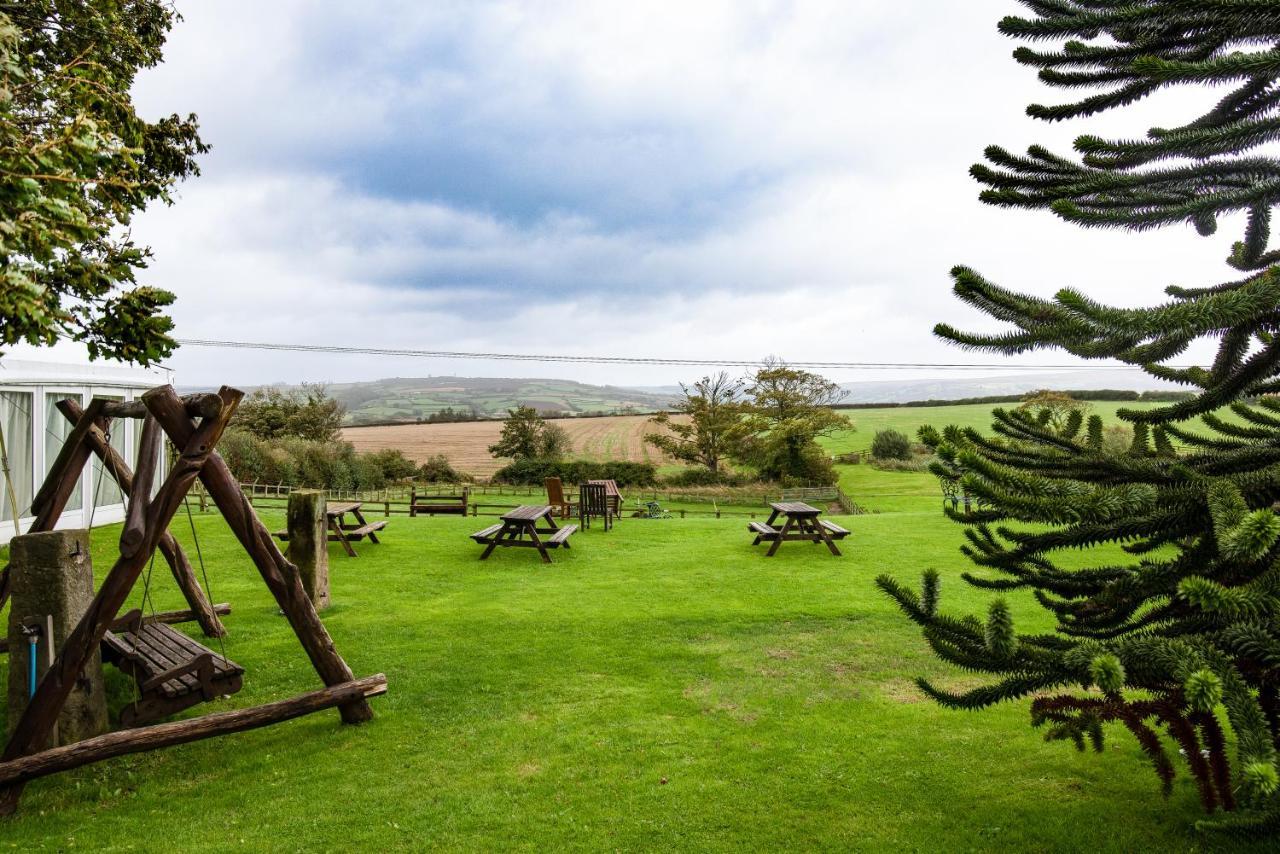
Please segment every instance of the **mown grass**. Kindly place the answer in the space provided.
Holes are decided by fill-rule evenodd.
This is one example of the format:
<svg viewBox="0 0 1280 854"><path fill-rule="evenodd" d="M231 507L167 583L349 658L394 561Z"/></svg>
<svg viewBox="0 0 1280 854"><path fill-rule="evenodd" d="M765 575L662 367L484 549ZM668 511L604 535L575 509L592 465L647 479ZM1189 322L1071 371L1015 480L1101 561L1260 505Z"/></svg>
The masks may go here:
<svg viewBox="0 0 1280 854"><path fill-rule="evenodd" d="M911 679L920 674L956 687L975 680L935 660L917 633L872 585L879 571L914 580L926 565L943 570L945 608L980 612L986 597L960 583L959 530L941 518L931 497L840 521L854 532L838 559L809 544L785 544L774 559L764 559L738 520L622 520L613 531L583 531L546 567L528 550L503 550L483 564L467 536L483 519L395 518L381 545L362 544L356 560L331 551L334 605L324 616L335 642L358 675L386 671L391 693L374 701L377 719L364 727L342 727L332 711L255 732L119 759L31 784L18 817L0 824L0 843L28 849L183 850L348 850L359 849L682 850L777 849L1078 851L1209 850L1191 826L1200 814L1193 788L1184 774L1166 801L1133 739L1114 732L1103 755L1080 754L1029 729L1026 701L972 714L947 711L923 699ZM243 692L211 709L248 705L314 688L318 682L251 565L213 513L195 519L215 598L233 603L225 652L248 669ZM151 585L157 609L181 605L171 580L159 567ZM94 557L100 575L109 564L118 526L94 532ZM1028 599L1014 598L1020 630L1047 629L1043 614ZM184 516L174 531L190 547Z"/></svg>

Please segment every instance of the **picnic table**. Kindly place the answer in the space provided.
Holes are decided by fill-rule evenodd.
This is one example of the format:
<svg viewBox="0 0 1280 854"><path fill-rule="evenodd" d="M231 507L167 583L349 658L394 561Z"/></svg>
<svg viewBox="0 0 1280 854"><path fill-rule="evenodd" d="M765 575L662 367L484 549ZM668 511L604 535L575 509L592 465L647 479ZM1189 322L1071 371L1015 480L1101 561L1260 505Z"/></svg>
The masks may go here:
<svg viewBox="0 0 1280 854"><path fill-rule="evenodd" d="M622 496L614 479L590 479L585 482L594 485L604 485L606 498L610 504L614 518L620 517L622 506Z"/></svg>
<svg viewBox="0 0 1280 854"><path fill-rule="evenodd" d="M350 557L358 557L351 543L360 540L367 536L372 543L380 543L375 533L386 526L387 521L368 522L361 512L362 502L354 501L327 502L325 512L329 531L328 538L329 542L340 542ZM274 532L275 537L286 542L289 538L288 530ZM347 523L346 514L350 514L355 518L355 523Z"/></svg>
<svg viewBox="0 0 1280 854"><path fill-rule="evenodd" d="M487 546L479 559L486 560L497 547L520 547L537 548L544 563L552 563L548 549L561 547L570 548L568 537L576 531L578 526L573 524L557 526L553 517L555 507L549 505L521 505L501 516L501 522L469 535L476 542ZM546 540L542 539L542 534L550 534Z"/></svg>
<svg viewBox="0 0 1280 854"><path fill-rule="evenodd" d="M772 512L766 522L750 522L747 529L756 535L752 545L757 545L763 541L770 541L771 545L765 556L773 556L783 541L809 541L813 543L824 542L832 554L838 556L842 555L833 541L848 536L850 532L835 523L818 518L822 511L803 502L770 502ZM780 515L786 519L781 528L775 527Z"/></svg>

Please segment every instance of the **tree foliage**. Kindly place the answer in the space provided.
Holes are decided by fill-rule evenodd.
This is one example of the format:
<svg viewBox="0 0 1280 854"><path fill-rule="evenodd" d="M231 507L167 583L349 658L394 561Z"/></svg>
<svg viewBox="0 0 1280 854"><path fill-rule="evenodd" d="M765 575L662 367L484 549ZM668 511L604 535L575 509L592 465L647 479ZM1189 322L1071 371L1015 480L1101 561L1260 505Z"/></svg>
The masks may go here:
<svg viewBox="0 0 1280 854"><path fill-rule="evenodd" d="M508 410L508 417L504 420L499 441L487 449L494 458L510 458L516 460L556 460L567 454L572 447L567 432L558 425L548 423L533 407L521 405Z"/></svg>
<svg viewBox="0 0 1280 854"><path fill-rule="evenodd" d="M835 474L829 457L819 446L816 440L837 430L852 429L849 419L829 408L843 400L845 393L838 385L817 374L790 367L779 361L769 360L747 379L741 427L743 439L737 451L741 460L755 466L763 477L782 481L835 482Z"/></svg>
<svg viewBox="0 0 1280 854"><path fill-rule="evenodd" d="M300 387L283 389L270 387L256 389L244 399L238 409L232 426L244 430L258 438L269 439L292 437L324 442L336 440L340 434L345 408L328 394L324 385L304 384Z"/></svg>
<svg viewBox="0 0 1280 854"><path fill-rule="evenodd" d="M136 284L136 271L145 267L151 252L131 241L127 229L134 214L156 200L168 203L175 182L198 173L195 157L208 149L199 138L195 117L170 116L151 123L137 114L129 92L138 71L160 63L162 46L177 14L162 0L25 0L0 6L0 347L22 342L44 347L65 336L86 343L92 358L107 357L148 364L172 352L171 321L161 312L173 299L171 292Z"/></svg>
<svg viewBox="0 0 1280 854"><path fill-rule="evenodd" d="M692 389L681 383L682 397L673 408L675 414L683 416L688 420L672 420L672 412L659 412L649 422L664 431L646 434L643 440L676 460L705 468L718 476L725 460L738 454L741 445L743 405L741 400L742 380L733 379L724 371L714 375L706 376L695 382Z"/></svg>
<svg viewBox="0 0 1280 854"><path fill-rule="evenodd" d="M1036 412L1038 417L1042 417L1054 430L1062 430L1073 412L1087 413L1091 406L1088 402L1076 398L1065 392L1046 389L1042 389L1025 395L1018 408L1019 410Z"/></svg>
<svg viewBox="0 0 1280 854"><path fill-rule="evenodd" d="M1202 288L1169 287L1170 301L1152 308L1110 308L1070 289L1049 301L998 287L966 267L954 269L956 295L1014 329L1000 334L969 334L941 324L937 334L964 346L1007 355L1055 346L1086 358L1114 358L1193 389L1193 397L1154 409L1120 411L1133 428L1127 449L1106 448L1102 420L1073 410L1059 423L1037 408L994 411L993 437L972 429L922 430L921 437L940 457L933 470L984 501L977 513L947 512L966 526L964 553L980 571L962 576L971 585L996 592L1028 589L1057 622L1052 634L1017 632L1017 614L999 599L984 618L944 614L939 602L938 574L927 572L922 595L883 575L878 580L942 659L990 677L990 683L958 694L920 679L921 689L946 706L970 710L1032 695L1031 720L1049 738L1101 750L1106 724L1119 724L1135 737L1168 793L1180 762L1188 767L1205 810L1227 812L1201 825L1259 835L1280 831L1280 515L1280 398L1264 396L1251 405L1242 398L1279 391L1280 254L1270 246L1270 212L1280 198L1280 163L1259 148L1280 133L1280 4L1256 2L1023 0L1033 15L1002 20L1001 31L1025 40L1062 40L1056 47L1020 47L1014 56L1052 86L1096 90L1064 105L1029 107L1030 115L1057 121L1127 106L1159 90L1206 83L1225 90L1211 110L1181 125L1151 129L1142 140L1079 136L1075 158L1034 146L1021 156L993 146L972 174L986 186L983 201L1006 207L1049 210L1081 226L1140 229L1187 222L1209 235L1222 215L1244 212L1244 233L1227 260L1243 277ZM1217 356L1208 368L1169 367L1199 337L1217 340ZM1057 556L1068 549L1103 557L1065 567ZM1123 546L1124 558L1089 550L1102 543ZM1229 405L1232 421L1214 413Z"/></svg>

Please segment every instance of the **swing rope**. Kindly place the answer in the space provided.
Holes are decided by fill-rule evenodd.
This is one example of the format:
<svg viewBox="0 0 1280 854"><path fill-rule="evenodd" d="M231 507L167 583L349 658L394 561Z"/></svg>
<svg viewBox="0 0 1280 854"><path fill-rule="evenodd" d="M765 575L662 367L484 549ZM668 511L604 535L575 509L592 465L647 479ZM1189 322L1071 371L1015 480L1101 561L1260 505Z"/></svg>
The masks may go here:
<svg viewBox="0 0 1280 854"><path fill-rule="evenodd" d="M183 503L189 523L193 542L201 572L206 598L211 607L214 601L212 590L202 552L197 530L191 509L188 495L183 495ZM218 639L221 656L226 660L226 654L224 637L219 634Z"/></svg>

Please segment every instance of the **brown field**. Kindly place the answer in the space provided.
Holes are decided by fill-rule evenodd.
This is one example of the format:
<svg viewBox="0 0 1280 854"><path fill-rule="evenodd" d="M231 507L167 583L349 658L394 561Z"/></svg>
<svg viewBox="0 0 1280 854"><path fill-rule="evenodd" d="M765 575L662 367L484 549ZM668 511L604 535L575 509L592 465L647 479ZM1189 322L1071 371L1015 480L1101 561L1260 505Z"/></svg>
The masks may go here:
<svg viewBox="0 0 1280 854"><path fill-rule="evenodd" d="M359 453L387 448L398 449L411 459L421 462L433 455L442 454L460 471L486 478L508 461L494 459L488 454L487 447L496 442L501 430L501 421L483 421L463 423L422 424L343 428L343 438L352 443ZM601 461L618 460L651 462L658 465L670 462L665 456L643 442L644 434L654 429L647 424L648 416L612 416L599 418L559 419L553 421L567 431L573 444L573 457Z"/></svg>

